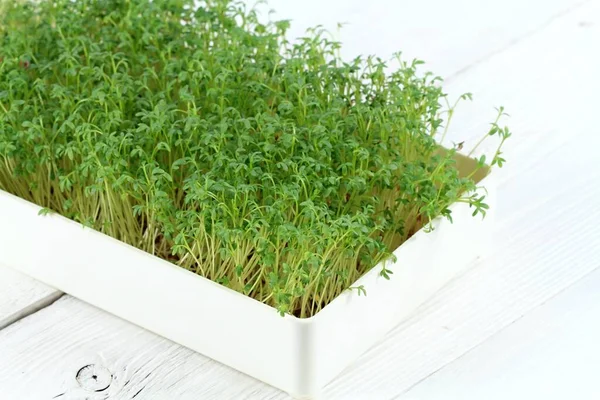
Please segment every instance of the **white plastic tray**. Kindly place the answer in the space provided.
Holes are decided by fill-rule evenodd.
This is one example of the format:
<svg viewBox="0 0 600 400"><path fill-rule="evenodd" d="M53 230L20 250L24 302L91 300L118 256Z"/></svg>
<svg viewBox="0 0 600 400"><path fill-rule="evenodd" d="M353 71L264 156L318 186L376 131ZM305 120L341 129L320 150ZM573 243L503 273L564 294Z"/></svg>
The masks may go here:
<svg viewBox="0 0 600 400"><path fill-rule="evenodd" d="M358 296L357 291L346 291L312 318L300 319L290 316L281 317L273 308L100 233L57 215L38 216L39 207L0 190L0 260L4 264L111 313L225 364L300 398L316 398L324 386L450 280L459 274L478 256L485 254L489 244L494 206L493 186L489 176L481 182L488 190L487 203L492 207L485 219L471 216L472 211L465 202L451 205L454 224L442 218L435 221L435 230L430 233L419 231L395 251L398 262L385 266L394 272L389 281L380 276L381 266L375 267L352 286L364 285L368 296ZM460 164L473 167L472 160L461 157Z"/></svg>

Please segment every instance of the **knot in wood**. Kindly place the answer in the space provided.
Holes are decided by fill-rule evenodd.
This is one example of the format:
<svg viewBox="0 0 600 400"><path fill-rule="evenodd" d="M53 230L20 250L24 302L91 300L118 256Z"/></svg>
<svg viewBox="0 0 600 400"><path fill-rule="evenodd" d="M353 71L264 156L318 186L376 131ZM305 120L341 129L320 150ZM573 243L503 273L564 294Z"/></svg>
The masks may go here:
<svg viewBox="0 0 600 400"><path fill-rule="evenodd" d="M109 370L101 365L91 364L83 367L76 373L76 380L83 389L96 392L101 392L107 389L112 382L113 377Z"/></svg>

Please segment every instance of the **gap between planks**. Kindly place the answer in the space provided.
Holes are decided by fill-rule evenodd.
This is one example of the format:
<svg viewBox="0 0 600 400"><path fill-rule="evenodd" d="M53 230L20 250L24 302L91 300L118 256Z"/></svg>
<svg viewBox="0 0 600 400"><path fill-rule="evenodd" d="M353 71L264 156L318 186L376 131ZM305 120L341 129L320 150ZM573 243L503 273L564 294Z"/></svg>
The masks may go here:
<svg viewBox="0 0 600 400"><path fill-rule="evenodd" d="M51 304L61 296L62 292L52 288L21 273L1 265L0 266L0 330L11 324Z"/></svg>

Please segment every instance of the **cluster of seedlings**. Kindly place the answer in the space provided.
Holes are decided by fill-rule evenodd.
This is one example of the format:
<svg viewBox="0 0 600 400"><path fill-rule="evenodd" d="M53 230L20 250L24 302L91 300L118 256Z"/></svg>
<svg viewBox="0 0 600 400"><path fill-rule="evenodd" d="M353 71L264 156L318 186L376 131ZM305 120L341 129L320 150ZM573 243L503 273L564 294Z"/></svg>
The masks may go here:
<svg viewBox="0 0 600 400"><path fill-rule="evenodd" d="M485 197L476 193L473 175L460 176L455 159L456 147L443 152L439 147L452 112L436 76L417 73L418 62L404 62L392 73L380 58L370 57L344 61L339 55L340 44L317 28L298 40L287 41L288 21L262 23L255 10L228 0L0 0L0 188L277 308L279 312L309 318L395 250L408 237L440 215L451 219L450 204L461 201L472 205L474 215L486 213ZM498 135L501 145L511 133L496 122L485 136ZM488 164L502 166L500 147ZM482 156L477 168L488 168Z"/></svg>

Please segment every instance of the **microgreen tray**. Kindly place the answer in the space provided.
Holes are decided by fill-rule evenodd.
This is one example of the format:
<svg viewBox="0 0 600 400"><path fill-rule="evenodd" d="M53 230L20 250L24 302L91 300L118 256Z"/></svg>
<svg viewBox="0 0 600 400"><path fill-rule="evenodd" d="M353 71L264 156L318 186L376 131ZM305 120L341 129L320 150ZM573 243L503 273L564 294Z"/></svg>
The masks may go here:
<svg viewBox="0 0 600 400"><path fill-rule="evenodd" d="M484 255L488 247L494 207L493 184L482 169L475 178L487 189L486 198L491 207L485 218L471 216L472 210L467 203L456 203L451 206L454 223L442 218L434 219L432 232L418 231L394 252L396 262L388 261L385 267L393 276L388 280L381 276L381 266L375 267L352 285L365 290L346 290L313 317L302 319L289 315L282 316L273 308L154 256L56 214L40 215L40 207L0 190L0 259L4 264L111 313L285 391L298 398L313 398L318 396L324 386L447 283L467 268L476 257ZM474 168L476 161L457 155L458 167L464 175Z"/></svg>

